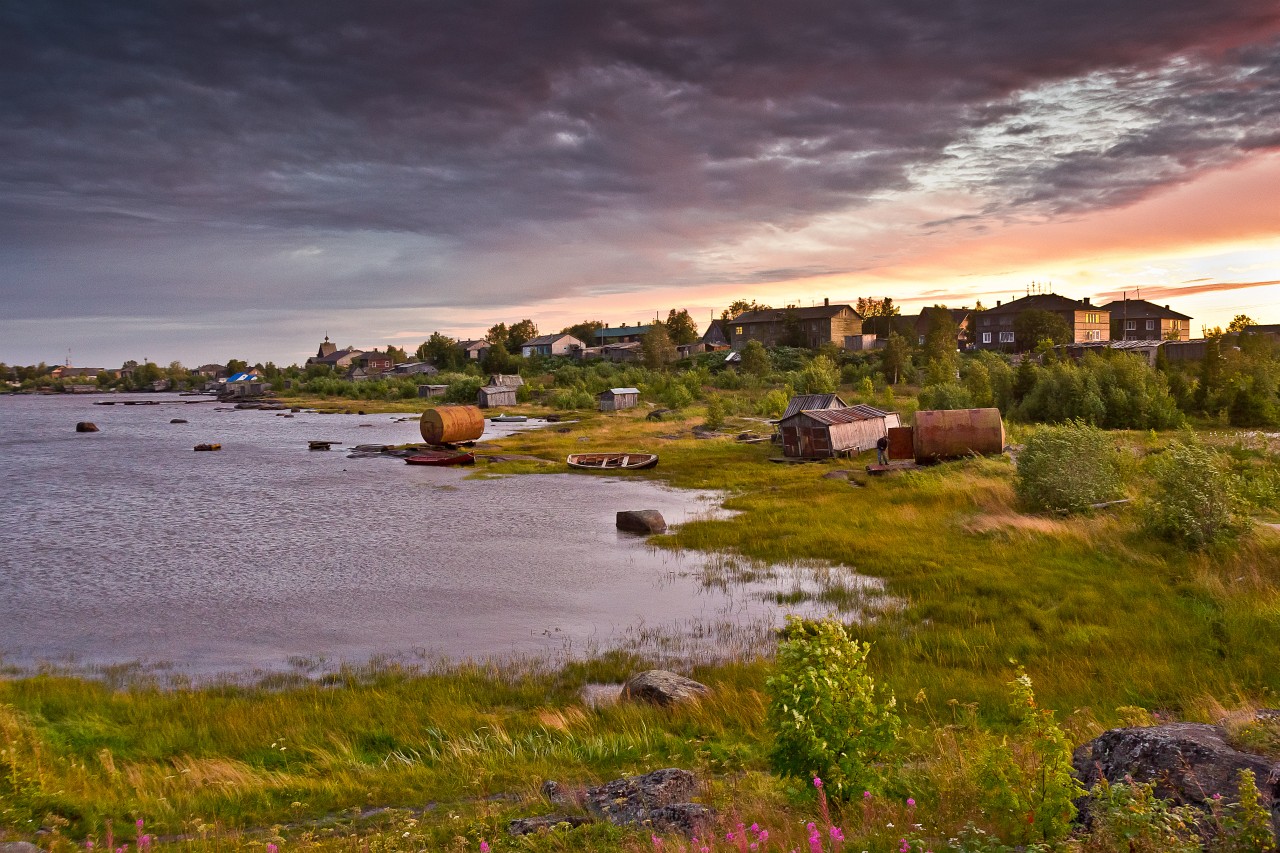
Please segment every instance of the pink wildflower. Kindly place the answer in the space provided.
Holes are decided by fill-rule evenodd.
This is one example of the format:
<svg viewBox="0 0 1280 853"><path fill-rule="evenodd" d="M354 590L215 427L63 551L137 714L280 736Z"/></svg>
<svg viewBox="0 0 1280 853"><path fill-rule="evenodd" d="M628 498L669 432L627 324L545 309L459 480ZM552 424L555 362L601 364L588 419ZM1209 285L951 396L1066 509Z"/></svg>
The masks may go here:
<svg viewBox="0 0 1280 853"><path fill-rule="evenodd" d="M137 829L141 830L144 826L144 819L138 818L135 823Z"/></svg>
<svg viewBox="0 0 1280 853"><path fill-rule="evenodd" d="M276 844L269 842L266 846L266 853L277 853L278 849Z"/></svg>
<svg viewBox="0 0 1280 853"><path fill-rule="evenodd" d="M829 829L829 834L833 841L842 842L844 841L844 837L840 828L836 826L831 826Z"/></svg>
<svg viewBox="0 0 1280 853"><path fill-rule="evenodd" d="M869 790L864 790L863 795L862 794L864 800L869 800L873 797Z"/></svg>
<svg viewBox="0 0 1280 853"><path fill-rule="evenodd" d="M823 787L823 783L821 779L816 775L813 779L813 783L814 787L820 789Z"/></svg>
<svg viewBox="0 0 1280 853"><path fill-rule="evenodd" d="M908 807L915 807L916 801L912 798L908 798L906 802Z"/></svg>
<svg viewBox="0 0 1280 853"><path fill-rule="evenodd" d="M481 840L480 845L480 849L481 853L489 853L490 847L486 840Z"/></svg>
<svg viewBox="0 0 1280 853"><path fill-rule="evenodd" d="M655 835L650 837L655 850L661 850L663 846L662 839ZM482 846L482 853L487 853L487 845Z"/></svg>

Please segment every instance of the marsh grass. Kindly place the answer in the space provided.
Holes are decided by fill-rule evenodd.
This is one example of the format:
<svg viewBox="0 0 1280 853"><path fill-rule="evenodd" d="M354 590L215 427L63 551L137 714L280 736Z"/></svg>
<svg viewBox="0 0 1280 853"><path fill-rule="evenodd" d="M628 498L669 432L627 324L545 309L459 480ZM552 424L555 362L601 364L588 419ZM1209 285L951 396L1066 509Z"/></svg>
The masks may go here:
<svg viewBox="0 0 1280 853"><path fill-rule="evenodd" d="M727 514L708 514L650 542L656 547L712 553L705 582L729 584L755 573L795 571L799 582L777 594L789 603L869 615L856 632L873 644L870 667L903 701L905 754L896 776L898 799L834 815L871 850L898 843L884 824L920 823L938 839L983 816L973 757L1012 729L1006 686L1021 664L1033 676L1041 706L1055 708L1075 742L1142 714L1212 721L1235 709L1274 705L1280 681L1273 650L1280 646L1280 537L1262 528L1236 549L1191 555L1142 535L1136 511L1123 507L1073 518L1026 515L1015 510L1008 459L970 459L853 486L821 475L832 470L858 471L865 460L772 466L777 447L693 438L686 423L649 422L637 411L512 435L502 450L547 460L487 465L491 475L562 470L571 451L622 449L659 453L659 467L628 475L723 494ZM630 645L582 658L536 663L404 666L389 660L320 674L324 661L299 660L293 671L260 684L183 684L122 669L96 681L51 673L0 681L0 825L25 838L44 825L46 847L104 836L106 824L128 828L139 818L170 846L223 850L277 843L320 849L476 849L482 837L501 850L518 846L501 838L507 818L550 811L536 791L545 778L581 785L667 766L689 767L707 779L704 799L723 811L726 826L756 820L803 848L807 821L819 814L811 794L766 774L763 687L771 638L764 627L715 663L691 653L685 639L637 626ZM702 705L669 710L582 702L584 685L618 683L639 669L671 660L715 691ZM634 834L599 826L519 843L528 850L652 850ZM1116 437L1135 459L1158 451L1171 437L1134 431ZM1271 439L1250 439L1238 452L1255 466L1276 465ZM703 622L704 638L724 646L729 627ZM1237 735L1248 742L1275 744L1275 733L1265 728ZM728 430L753 423L729 418Z"/></svg>

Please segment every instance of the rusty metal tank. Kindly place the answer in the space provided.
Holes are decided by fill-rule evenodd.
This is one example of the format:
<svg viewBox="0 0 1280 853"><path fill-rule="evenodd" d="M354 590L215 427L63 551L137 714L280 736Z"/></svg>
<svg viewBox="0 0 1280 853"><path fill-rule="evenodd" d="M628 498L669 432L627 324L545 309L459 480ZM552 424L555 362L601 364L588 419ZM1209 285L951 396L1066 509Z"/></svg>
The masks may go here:
<svg viewBox="0 0 1280 853"><path fill-rule="evenodd" d="M961 457L976 454L1000 454L1005 446L1005 434L999 408L982 408L981 409L935 410L918 411L915 415L913 429L914 456L917 462L924 462Z"/></svg>
<svg viewBox="0 0 1280 853"><path fill-rule="evenodd" d="M478 407L469 405L450 405L427 409L420 418L420 432L423 440L429 444L452 444L473 441L481 437L485 424L484 416Z"/></svg>

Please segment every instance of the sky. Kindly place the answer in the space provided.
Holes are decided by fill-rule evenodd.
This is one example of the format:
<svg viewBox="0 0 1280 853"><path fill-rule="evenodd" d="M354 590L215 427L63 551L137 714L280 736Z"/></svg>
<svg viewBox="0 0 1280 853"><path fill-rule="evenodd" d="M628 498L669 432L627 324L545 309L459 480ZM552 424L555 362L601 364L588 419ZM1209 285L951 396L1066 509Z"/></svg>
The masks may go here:
<svg viewBox="0 0 1280 853"><path fill-rule="evenodd" d="M415 348L435 330L462 339L528 317L545 333L587 319L630 324L686 307L700 326L737 298L778 306L890 296L908 312L930 305L988 305L1040 288L1100 303L1130 293L1191 315L1194 333L1243 313L1260 322L1280 322L1280 6L1273 0L834 0L665 2L661 0L365 0L349 4L324 0L0 0L0 361L114 367L126 360L302 363L326 335L340 346Z"/></svg>

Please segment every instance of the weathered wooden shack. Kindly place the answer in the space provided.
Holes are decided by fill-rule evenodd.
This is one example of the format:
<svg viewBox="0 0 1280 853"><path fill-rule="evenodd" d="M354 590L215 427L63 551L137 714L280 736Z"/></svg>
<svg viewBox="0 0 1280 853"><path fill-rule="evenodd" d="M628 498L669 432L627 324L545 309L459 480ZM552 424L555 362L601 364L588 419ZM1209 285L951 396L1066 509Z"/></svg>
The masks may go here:
<svg viewBox="0 0 1280 853"><path fill-rule="evenodd" d="M884 411L867 405L857 405L844 408L801 410L779 421L784 456L801 458L824 458L853 455L874 448L878 440L887 434L888 430L901 425L897 413Z"/></svg>
<svg viewBox="0 0 1280 853"><path fill-rule="evenodd" d="M510 386L486 386L479 389L477 393L477 405L480 409L511 406L517 405L517 388Z"/></svg>
<svg viewBox="0 0 1280 853"><path fill-rule="evenodd" d="M418 398L430 398L444 396L448 389L449 385L437 384L420 384L417 386Z"/></svg>
<svg viewBox="0 0 1280 853"><path fill-rule="evenodd" d="M637 388L628 387L609 389L597 395L599 411L617 411L638 406L640 392Z"/></svg>

